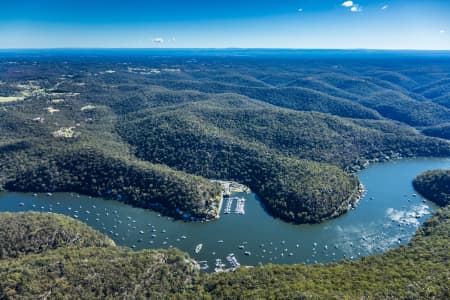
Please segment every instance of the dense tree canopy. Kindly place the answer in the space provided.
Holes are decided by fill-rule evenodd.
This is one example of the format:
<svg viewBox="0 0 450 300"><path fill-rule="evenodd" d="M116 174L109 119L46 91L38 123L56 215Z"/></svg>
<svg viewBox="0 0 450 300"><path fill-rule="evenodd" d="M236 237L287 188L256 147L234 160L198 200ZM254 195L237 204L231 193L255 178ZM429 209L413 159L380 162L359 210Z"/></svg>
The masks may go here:
<svg viewBox="0 0 450 300"><path fill-rule="evenodd" d="M0 57L0 189L27 191L71 191L113 199L176 216L186 212L194 218L204 218L220 193L219 186L209 179L234 179L248 185L260 195L270 213L291 222L318 222L344 212L357 196L358 180L352 173L372 162L412 156L450 156L450 145L448 141L450 60L443 58L416 58L413 63L405 57L362 60L355 57L318 59L297 57L196 56L192 53L173 57L142 55L72 55L63 53L57 56L37 55L31 58L21 54ZM449 239L448 171L432 171L419 176L413 184L420 193L444 207L425 223L410 243L384 254L326 265L308 265L244 267L221 274L200 274L196 264L185 254L175 249L135 251L115 246L109 238L70 218L51 214L0 214L0 299L229 299L449 299Z"/></svg>
<svg viewBox="0 0 450 300"><path fill-rule="evenodd" d="M414 188L421 194L425 197L434 202L442 206L449 205L450 203L450 170L432 170L424 173L416 177L413 182Z"/></svg>
<svg viewBox="0 0 450 300"><path fill-rule="evenodd" d="M133 205L159 210L169 215L178 216L185 212L194 218L206 218L220 193L219 187L207 179L227 179L241 181L258 193L269 211L274 215L293 222L318 222L344 212L357 196L358 181L351 173L365 167L369 162L386 160L399 157L450 155L450 144L444 140L427 137L421 134L443 137L431 128L443 128L450 120L449 110L436 100L446 96L447 80L438 77L446 76L448 61L419 61L421 72L415 72L405 61L377 60L362 63L352 59L314 61L297 58L190 57L104 56L81 56L67 54L56 57L0 57L0 139L0 187L22 191L76 191L86 194L121 200Z"/></svg>

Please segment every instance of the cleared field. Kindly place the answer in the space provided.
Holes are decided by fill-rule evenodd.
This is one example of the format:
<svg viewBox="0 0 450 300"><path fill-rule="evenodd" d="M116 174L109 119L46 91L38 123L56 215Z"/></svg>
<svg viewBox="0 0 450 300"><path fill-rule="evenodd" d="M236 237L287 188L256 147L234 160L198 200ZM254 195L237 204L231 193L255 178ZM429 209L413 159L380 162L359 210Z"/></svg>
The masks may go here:
<svg viewBox="0 0 450 300"><path fill-rule="evenodd" d="M6 103L11 102L20 101L24 100L24 97L22 96L12 96L4 97L0 96L0 103Z"/></svg>

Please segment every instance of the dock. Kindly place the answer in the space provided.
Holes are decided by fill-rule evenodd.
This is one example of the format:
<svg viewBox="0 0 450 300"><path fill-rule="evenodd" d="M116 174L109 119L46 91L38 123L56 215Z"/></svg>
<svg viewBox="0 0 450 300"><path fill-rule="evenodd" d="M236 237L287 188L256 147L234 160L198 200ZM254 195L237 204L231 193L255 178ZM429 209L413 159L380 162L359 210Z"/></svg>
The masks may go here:
<svg viewBox="0 0 450 300"><path fill-rule="evenodd" d="M243 198L238 198L237 201L235 211L236 214L240 214L241 215L245 214L245 199Z"/></svg>
<svg viewBox="0 0 450 300"><path fill-rule="evenodd" d="M233 202L233 198L229 198L231 197L227 198L226 207L225 205L224 213L226 214L230 214L231 212L231 210Z"/></svg>

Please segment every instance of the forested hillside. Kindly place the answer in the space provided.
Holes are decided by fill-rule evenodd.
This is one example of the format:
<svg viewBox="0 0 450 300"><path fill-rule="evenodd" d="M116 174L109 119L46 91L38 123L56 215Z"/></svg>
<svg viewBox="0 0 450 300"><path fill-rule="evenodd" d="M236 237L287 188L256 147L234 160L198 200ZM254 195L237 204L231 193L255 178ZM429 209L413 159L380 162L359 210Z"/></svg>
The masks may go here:
<svg viewBox="0 0 450 300"><path fill-rule="evenodd" d="M438 126L429 127L425 128L422 130L423 134L430 136L437 137L445 139L450 140L450 124L447 123L447 124L438 125Z"/></svg>
<svg viewBox="0 0 450 300"><path fill-rule="evenodd" d="M407 58L367 57L362 64L358 56L307 58L294 55L245 57L230 55L197 55L193 52L172 56L148 55L143 53L125 54L113 51L80 56L69 52L56 55L36 54L33 58L20 54L6 55L0 59L0 187L21 191L75 191L90 195L122 200L129 204L158 210L173 216L185 215L197 219L212 218L221 189L208 179L227 179L241 181L257 192L272 214L285 220L300 223L321 221L344 212L357 197L358 181L351 173L365 167L368 163L401 157L450 155L450 144L445 140L450 114L445 102L450 63L446 56L438 59L418 57L414 69Z"/></svg>
<svg viewBox="0 0 450 300"><path fill-rule="evenodd" d="M58 299L121 299L125 298L146 299L159 299L173 295L194 295L193 282L199 273L193 261L185 254L177 250L148 250L136 252L129 249L116 247L112 240L82 223L69 217L54 214L32 213L0 213L0 254L0 299L37 299L41 298Z"/></svg>
<svg viewBox="0 0 450 300"><path fill-rule="evenodd" d="M132 298L153 299L169 298L192 299L231 299L244 298L309 299L447 299L450 295L448 280L450 267L448 254L450 213L448 206L440 210L421 227L410 243L381 255L365 257L355 261L344 261L327 265L270 265L248 268L242 267L235 271L216 274L200 274L194 262L185 254L176 250L146 250L137 252L108 245L100 245L98 241L101 234L92 235L93 231L85 230L81 223L62 216L35 214L0 214L0 222L29 226L30 230L36 230L47 223L58 224L58 229L69 236L75 230L81 243L62 243L40 254L26 254L29 249L34 249L41 244L47 247L53 238L53 229L47 230L31 241L26 237L28 231L17 231L11 236L8 227L0 227L0 235L6 245L24 245L13 253L22 252L19 258L0 260L0 299L36 299L43 295L50 298L87 299L103 299L107 297L114 299Z"/></svg>
<svg viewBox="0 0 450 300"><path fill-rule="evenodd" d="M209 178L228 178L247 184L259 195L271 213L286 220L297 222L318 222L337 212L345 211L357 196L357 180L330 164L340 167L363 165L367 160L383 160L387 157L414 156L430 153L446 155L449 150L448 145L420 137L411 130L394 125L390 128L382 121L367 124L316 113L305 113L282 109L231 94L226 94L211 100L140 111L129 115L120 123L122 136L137 148L137 156L149 161L165 164L188 173L193 173Z"/></svg>
<svg viewBox="0 0 450 300"><path fill-rule="evenodd" d="M79 221L59 215L54 215L38 213L0 213L0 260L15 258L25 255L42 253L56 248L73 246L80 247L102 247L115 246L114 241Z"/></svg>
<svg viewBox="0 0 450 300"><path fill-rule="evenodd" d="M421 194L425 197L437 203L442 206L449 205L450 203L450 170L432 170L424 173L416 177L413 182L414 188Z"/></svg>
<svg viewBox="0 0 450 300"><path fill-rule="evenodd" d="M77 52L71 50L37 51L3 52L0 58L0 189L31 192L73 192L113 199L188 220L203 220L215 217L222 187L210 179L235 180L250 186L258 195L269 213L286 221L300 223L320 222L344 213L359 196L359 181L354 173L373 162L416 156L450 157L450 144L448 140L450 63L448 54L388 52L316 52L237 50L174 51L170 54L153 51L110 50ZM186 254L175 249L134 251L116 246L109 238L70 218L49 213L0 213L0 299L262 299L449 299L450 258L448 249L450 216L448 201L448 171L430 171L416 178L413 184L419 193L442 206L419 230L410 242L384 254L322 265L269 265L239 268L234 271L211 274L200 273L198 264Z"/></svg>

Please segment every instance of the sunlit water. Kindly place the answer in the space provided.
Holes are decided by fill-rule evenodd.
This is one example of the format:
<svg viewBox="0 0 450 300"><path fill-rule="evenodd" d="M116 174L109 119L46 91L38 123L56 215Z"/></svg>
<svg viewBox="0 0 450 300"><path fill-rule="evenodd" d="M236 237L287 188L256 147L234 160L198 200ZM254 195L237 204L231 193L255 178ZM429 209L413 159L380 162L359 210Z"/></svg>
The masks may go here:
<svg viewBox="0 0 450 300"><path fill-rule="evenodd" d="M274 218L266 213L255 194L238 193L234 196L245 197L245 215L229 214L222 214L220 220L201 223L190 223L173 220L148 210L131 207L120 202L67 193L57 193L52 196L41 194L34 196L28 193L0 193L0 211L26 211L30 210L65 214L79 219L111 237L118 244L140 249L145 248L162 248L175 247L183 250L199 261L207 260L212 271L217 257L227 263L225 257L232 252L241 264L252 265L271 263L283 264L302 263L323 263L340 260L344 258L354 259L371 254L385 252L389 249L408 242L414 234L419 225L425 221L437 207L430 202L426 201L415 192L412 186L412 181L415 176L429 169L450 168L450 159L411 159L372 165L357 175L368 190L357 208L340 217L320 224L310 225L298 225L290 224ZM197 255L194 251L195 245L203 243L203 248ZM249 251L251 255L245 255L244 251ZM236 204L234 200L232 212Z"/></svg>

